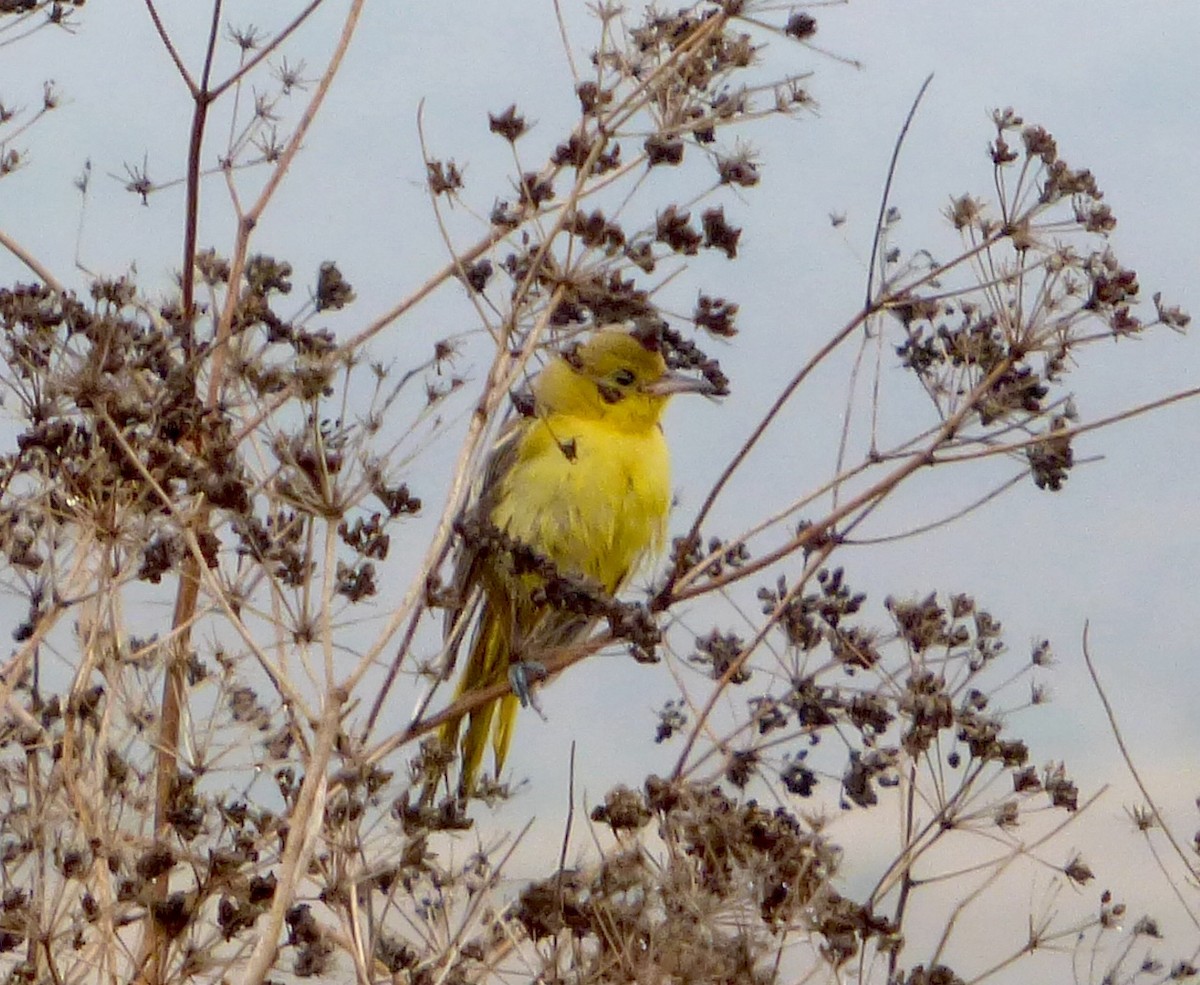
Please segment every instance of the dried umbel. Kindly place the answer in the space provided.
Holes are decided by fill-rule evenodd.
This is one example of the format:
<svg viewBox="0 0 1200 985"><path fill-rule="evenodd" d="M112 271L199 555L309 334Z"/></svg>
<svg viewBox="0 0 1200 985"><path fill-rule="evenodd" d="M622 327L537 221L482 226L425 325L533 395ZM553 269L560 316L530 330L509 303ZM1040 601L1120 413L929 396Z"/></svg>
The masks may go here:
<svg viewBox="0 0 1200 985"><path fill-rule="evenodd" d="M623 840L595 867L565 872L524 888L512 918L541 946L545 970L569 968L584 980L610 980L602 970L609 967L622 980L652 981L665 974L681 974L700 980L768 981L777 947L772 936L799 925L825 941L827 947L853 953L857 936L868 938L889 932L887 922L856 908L831 887L838 865L838 853L820 836L782 808L770 812L752 803L740 804L714 789L650 778L642 794L625 789L612 791L592 819L608 824ZM653 818L667 853L650 852L634 840Z"/></svg>

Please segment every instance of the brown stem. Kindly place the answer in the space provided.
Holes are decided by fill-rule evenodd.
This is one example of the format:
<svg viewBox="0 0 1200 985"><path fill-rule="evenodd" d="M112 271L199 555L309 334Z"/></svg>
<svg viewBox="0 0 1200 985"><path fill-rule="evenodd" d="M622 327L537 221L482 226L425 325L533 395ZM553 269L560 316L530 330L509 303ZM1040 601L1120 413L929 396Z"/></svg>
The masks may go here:
<svg viewBox="0 0 1200 985"><path fill-rule="evenodd" d="M172 624L175 635L170 647L161 700L158 744L155 759L155 841L165 840L170 832L169 814L172 796L178 777L178 750L190 641L189 627L195 611L200 578L197 562L190 554L182 564ZM154 985L165 981L170 940L151 916L146 921L142 963L143 980ZM163 902L169 893L170 874L165 872L154 880L150 894L152 902ZM206 509L198 523L207 523Z"/></svg>
<svg viewBox="0 0 1200 985"><path fill-rule="evenodd" d="M42 280L44 284L60 296L65 292L61 284L47 268L21 245L2 230L0 230L0 247L5 248Z"/></svg>
<svg viewBox="0 0 1200 985"><path fill-rule="evenodd" d="M194 105L187 163L184 249L181 277L181 305L183 322L187 333L187 353L189 357L194 350L191 329L193 310L195 274L195 259L199 217L199 197L202 147L208 110L214 98L207 89L218 35L222 1L215 0L200 84L197 88L183 72L193 95ZM153 15L154 9L151 3L150 8Z"/></svg>
<svg viewBox="0 0 1200 985"><path fill-rule="evenodd" d="M191 336L195 283L195 261L198 226L200 172L200 162L204 131L210 99L207 93L202 90L196 94L189 145L186 181L186 213L181 282L181 312L184 328L187 333L186 352L189 357L194 352L194 341Z"/></svg>
<svg viewBox="0 0 1200 985"><path fill-rule="evenodd" d="M195 614L201 576L196 558L189 556L182 562L172 621L173 640L168 652L160 708L158 743L155 759L155 840L168 838L171 799L178 780L178 749L191 638L190 629ZM196 243L198 234L200 166L204 132L211 98L207 90L219 30L222 0L214 0L200 84L192 82L158 16L152 1L146 4L154 23L192 93L194 105L188 150L184 240L181 280L181 308L185 353L190 357L194 351L192 332ZM170 939L152 917L146 920L142 948L142 980L155 984L165 981ZM152 904L167 899L170 887L170 874L165 872L154 880L150 893ZM208 526L210 511L204 507L190 520L194 529L201 530ZM196 445L203 445L203 434L193 436Z"/></svg>

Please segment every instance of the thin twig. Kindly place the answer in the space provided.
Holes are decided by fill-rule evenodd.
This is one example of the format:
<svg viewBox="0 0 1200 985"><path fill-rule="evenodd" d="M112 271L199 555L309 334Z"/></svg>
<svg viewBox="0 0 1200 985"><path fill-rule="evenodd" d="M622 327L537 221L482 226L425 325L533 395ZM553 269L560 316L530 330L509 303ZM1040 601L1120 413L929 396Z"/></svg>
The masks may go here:
<svg viewBox="0 0 1200 985"><path fill-rule="evenodd" d="M263 44L261 48L226 79L211 88L210 95L212 99L218 98L244 78L268 57L277 50L288 37L297 30L326 0L310 0L309 4L269 41Z"/></svg>
<svg viewBox="0 0 1200 985"><path fill-rule="evenodd" d="M962 462L1008 454L1052 441L1066 440L1125 421L1182 401L1200 397L1200 386L1176 392L1165 397L1138 405L1088 423L1071 426L1030 437L1021 441L992 446L973 451L935 454L935 461L939 463Z"/></svg>
<svg viewBox="0 0 1200 985"><path fill-rule="evenodd" d="M238 289L245 268L251 235L286 174L319 110L342 63L358 24L365 0L353 0L344 20L340 36L328 63L292 135L281 152L261 192L248 211L239 216L236 241L231 260L226 301L219 318L213 348L209 398L212 403L216 398L215 382L222 376L221 371L227 357L228 341L240 296Z"/></svg>
<svg viewBox="0 0 1200 985"><path fill-rule="evenodd" d="M867 282L864 300L864 308L869 309L873 306L874 278L879 249L881 244L892 186L896 171L899 155L909 128L927 89L932 81L933 73L930 73L923 82L910 108L905 120L894 144L879 208L868 267Z"/></svg>
<svg viewBox="0 0 1200 985"><path fill-rule="evenodd" d="M163 23L153 0L145 0L146 7L160 39L193 98L197 96L199 88L189 72Z"/></svg>
<svg viewBox="0 0 1200 985"><path fill-rule="evenodd" d="M560 908L563 902L562 893L562 885L566 861L575 811L575 783L576 743L573 739L570 746L569 761L568 790L568 809L567 816L565 821L557 875L557 893Z"/></svg>
<svg viewBox="0 0 1200 985"><path fill-rule="evenodd" d="M1109 723L1110 730L1116 742L1126 767L1179 860L1192 879L1200 878L1199 872L1178 840L1143 779L1126 745L1112 706L1102 685L1089 649L1089 624L1085 622L1082 638L1082 651L1086 666ZM1180 896L1180 901L1194 925L1200 929L1200 918Z"/></svg>
<svg viewBox="0 0 1200 985"><path fill-rule="evenodd" d="M304 776L295 804L288 817L289 832L277 871L277 880L271 908L261 919L258 939L240 981L245 985L261 985L275 963L280 932L286 915L293 905L299 883L306 875L320 832L327 792L327 771L336 740L340 732L341 709L347 697L344 692L335 689L327 695L311 758L304 765Z"/></svg>

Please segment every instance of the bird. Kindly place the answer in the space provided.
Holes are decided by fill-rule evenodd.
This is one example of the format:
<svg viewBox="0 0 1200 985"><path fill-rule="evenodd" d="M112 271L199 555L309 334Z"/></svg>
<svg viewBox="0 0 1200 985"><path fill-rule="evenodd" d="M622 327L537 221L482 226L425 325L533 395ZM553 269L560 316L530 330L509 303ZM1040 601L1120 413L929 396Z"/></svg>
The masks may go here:
<svg viewBox="0 0 1200 985"><path fill-rule="evenodd" d="M501 431L484 467L473 511L486 527L550 563L555 574L584 579L612 597L645 562L663 548L672 495L669 451L660 422L670 397L684 392L720 396L722 387L706 378L670 371L654 334L606 326L551 358L532 381L532 408ZM455 566L452 596L457 600L446 619L451 666L471 605L481 606L454 699L510 679L514 690L468 712L464 731L461 715L446 719L438 734L443 752L459 752L458 799L465 800L476 788L490 736L495 775L498 779L511 745L519 704L526 699L524 667L540 668L536 656L584 636L592 620L549 604L538 590L546 578L526 566L518 573L513 551L490 549L463 537ZM429 802L445 771L427 780L423 800Z"/></svg>

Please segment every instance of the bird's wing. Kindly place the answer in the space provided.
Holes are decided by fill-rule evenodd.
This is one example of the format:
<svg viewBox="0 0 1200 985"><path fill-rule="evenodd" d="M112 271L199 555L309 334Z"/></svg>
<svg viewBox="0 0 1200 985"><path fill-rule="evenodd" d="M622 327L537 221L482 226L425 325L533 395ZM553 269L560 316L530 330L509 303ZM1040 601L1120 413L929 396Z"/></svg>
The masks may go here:
<svg viewBox="0 0 1200 985"><path fill-rule="evenodd" d="M453 671L458 651L480 605L485 578L483 569L487 554L461 537L451 583L451 593L456 603L445 613L444 632L448 676ZM498 497L502 478L512 467L517 456L521 437L530 418L518 417L505 425L499 434L463 511L463 517L477 517L485 521L490 517Z"/></svg>

